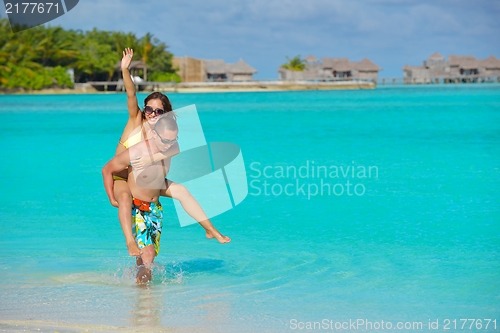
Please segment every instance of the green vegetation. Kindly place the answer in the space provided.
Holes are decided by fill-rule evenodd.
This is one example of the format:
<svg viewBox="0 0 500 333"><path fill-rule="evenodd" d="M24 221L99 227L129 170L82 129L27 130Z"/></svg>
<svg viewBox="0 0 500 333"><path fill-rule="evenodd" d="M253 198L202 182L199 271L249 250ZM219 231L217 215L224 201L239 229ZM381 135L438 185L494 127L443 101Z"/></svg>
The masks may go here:
<svg viewBox="0 0 500 333"><path fill-rule="evenodd" d="M159 82L175 82L180 83L181 81L181 77L176 73L155 73L148 77L150 77L150 81Z"/></svg>
<svg viewBox="0 0 500 333"><path fill-rule="evenodd" d="M65 71L70 68L74 68L74 78L76 82L117 80L121 75L117 70L116 66L122 57L122 52L125 47L134 48L134 60L140 60L148 65L148 81L181 81L172 66L172 54L167 51L167 45L155 38L149 33L139 38L130 33L94 30L84 32L80 30L65 30L60 27L50 27L40 26L16 33L12 33L7 19L3 18L0 22L0 90L25 89L39 89L49 87L73 87L69 74Z"/></svg>
<svg viewBox="0 0 500 333"><path fill-rule="evenodd" d="M283 64L282 67L286 69L288 69L292 71L303 71L305 68L305 63L303 59L301 59L300 55L298 55L291 59L287 56L286 59L287 59L287 63Z"/></svg>

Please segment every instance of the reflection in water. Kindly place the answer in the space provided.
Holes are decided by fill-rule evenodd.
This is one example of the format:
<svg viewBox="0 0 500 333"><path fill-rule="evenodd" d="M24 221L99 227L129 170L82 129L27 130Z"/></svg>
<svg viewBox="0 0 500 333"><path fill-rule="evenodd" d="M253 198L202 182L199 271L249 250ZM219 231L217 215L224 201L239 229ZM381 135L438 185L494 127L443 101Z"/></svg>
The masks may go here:
<svg viewBox="0 0 500 333"><path fill-rule="evenodd" d="M137 328L138 332L163 332L172 330L172 326L195 332L222 332L230 322L231 302L227 301L230 294L218 291L215 293L206 291L202 284L190 287L186 286L180 290L165 287L170 284L184 284L192 278L203 276L206 272L216 272L224 269L224 261L213 259L194 259L177 262L171 262L164 265L156 262L153 272L153 279L151 283L134 285L131 290L130 297L131 308L129 318L131 324ZM188 298L190 302L186 302L186 293L194 292ZM162 322L168 322L168 327L162 326Z"/></svg>
<svg viewBox="0 0 500 333"><path fill-rule="evenodd" d="M161 289L153 285L143 284L138 284L136 287L135 298L132 302L132 309L130 313L130 316L133 326L149 327L158 327L160 324L163 306L162 301L162 294Z"/></svg>

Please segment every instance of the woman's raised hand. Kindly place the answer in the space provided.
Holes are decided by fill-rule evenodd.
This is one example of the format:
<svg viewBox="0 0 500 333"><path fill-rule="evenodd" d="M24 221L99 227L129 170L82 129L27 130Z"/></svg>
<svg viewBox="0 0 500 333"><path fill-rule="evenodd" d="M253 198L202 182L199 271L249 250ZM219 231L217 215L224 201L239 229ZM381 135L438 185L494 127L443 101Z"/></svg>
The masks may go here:
<svg viewBox="0 0 500 333"><path fill-rule="evenodd" d="M123 57L121 61L121 69L128 69L132 60L133 54L133 50L129 48L125 48L125 50L121 53L123 53Z"/></svg>

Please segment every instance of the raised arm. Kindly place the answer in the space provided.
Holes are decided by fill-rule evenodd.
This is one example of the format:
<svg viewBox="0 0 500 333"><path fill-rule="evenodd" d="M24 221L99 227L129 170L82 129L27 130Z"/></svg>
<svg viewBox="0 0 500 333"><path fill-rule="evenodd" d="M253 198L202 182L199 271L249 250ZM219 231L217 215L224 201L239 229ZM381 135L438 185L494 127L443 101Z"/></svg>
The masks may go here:
<svg viewBox="0 0 500 333"><path fill-rule="evenodd" d="M129 150L127 149L109 161L102 169L102 173L103 181L106 193L110 202L114 207L118 207L118 203L115 197L113 188L114 186L113 173L118 172L125 169L130 163Z"/></svg>
<svg viewBox="0 0 500 333"><path fill-rule="evenodd" d="M134 82L133 82L130 74L129 67L131 63L133 55L133 50L127 47L123 52L123 57L121 63L121 67L125 89L127 94L127 101L129 116L129 118L134 119L140 116L140 109L138 105L138 102L136 94L136 90Z"/></svg>

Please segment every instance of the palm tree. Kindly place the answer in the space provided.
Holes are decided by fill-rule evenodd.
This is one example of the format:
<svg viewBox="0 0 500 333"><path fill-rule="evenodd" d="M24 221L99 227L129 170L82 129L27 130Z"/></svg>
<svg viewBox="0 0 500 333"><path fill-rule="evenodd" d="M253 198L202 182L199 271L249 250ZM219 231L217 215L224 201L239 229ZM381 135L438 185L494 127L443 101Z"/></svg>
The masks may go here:
<svg viewBox="0 0 500 333"><path fill-rule="evenodd" d="M10 68L8 63L7 62L8 57L8 53L3 51L0 48L0 86L5 85L5 87L8 83L7 74L8 73L10 72Z"/></svg>
<svg viewBox="0 0 500 333"><path fill-rule="evenodd" d="M43 67L70 63L78 53L73 47L73 41L69 38L71 34L58 27L55 28L49 27L44 30L44 37L40 38L36 46L40 53L40 61Z"/></svg>
<svg viewBox="0 0 500 333"><path fill-rule="evenodd" d="M286 57L288 62L282 65L283 68L293 71L302 71L304 70L306 65L305 64L304 60L300 58L300 55L298 55L291 59L288 56Z"/></svg>
<svg viewBox="0 0 500 333"><path fill-rule="evenodd" d="M141 50L142 57L142 61L147 64L149 63L150 57L149 57L151 49L153 45L152 44L153 35L150 33L146 33L143 38L139 41L139 46Z"/></svg>
<svg viewBox="0 0 500 333"><path fill-rule="evenodd" d="M134 34L130 33L116 32L112 32L112 38L114 39L115 43L115 50L117 54L117 59L120 59L122 56L122 51L127 47L131 48L133 49L135 54L139 55L139 52L137 38ZM135 56L133 57L136 59L139 57Z"/></svg>

